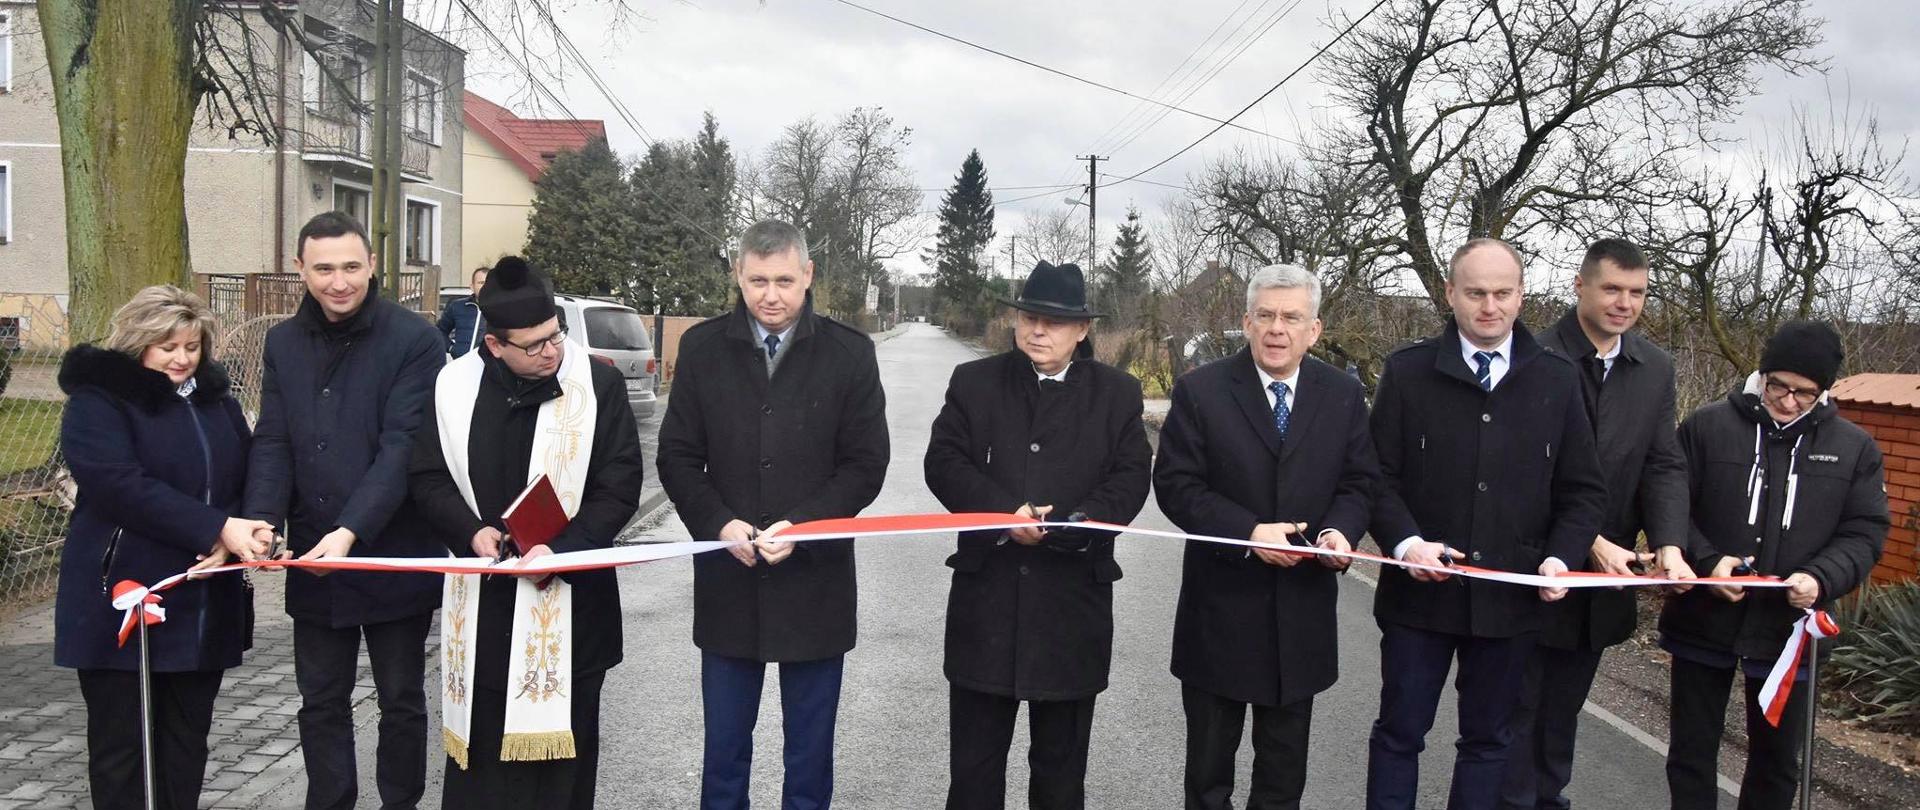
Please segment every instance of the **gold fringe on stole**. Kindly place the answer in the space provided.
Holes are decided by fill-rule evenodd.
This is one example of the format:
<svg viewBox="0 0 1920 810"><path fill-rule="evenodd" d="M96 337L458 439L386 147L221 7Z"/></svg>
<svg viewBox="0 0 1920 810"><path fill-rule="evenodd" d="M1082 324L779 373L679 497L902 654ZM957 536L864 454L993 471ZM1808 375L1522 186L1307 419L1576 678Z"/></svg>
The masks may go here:
<svg viewBox="0 0 1920 810"><path fill-rule="evenodd" d="M443 727L442 732L444 749L447 753L463 771L469 769L468 749L467 742L459 737L451 730Z"/></svg>
<svg viewBox="0 0 1920 810"><path fill-rule="evenodd" d="M500 761L540 761L560 759L571 759L576 757L575 739L572 731L552 731L546 732L506 734L502 741Z"/></svg>

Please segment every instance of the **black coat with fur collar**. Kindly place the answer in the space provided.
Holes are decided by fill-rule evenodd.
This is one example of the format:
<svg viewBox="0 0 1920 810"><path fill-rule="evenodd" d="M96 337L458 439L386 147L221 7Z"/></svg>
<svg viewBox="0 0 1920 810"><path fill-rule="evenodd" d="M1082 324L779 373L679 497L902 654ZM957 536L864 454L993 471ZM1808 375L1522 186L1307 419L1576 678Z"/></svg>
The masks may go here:
<svg viewBox="0 0 1920 810"><path fill-rule="evenodd" d="M230 394L227 374L217 363L203 362L195 375L196 390L184 399L164 374L144 368L124 353L81 344L66 354L57 379L67 397L59 444L79 490L62 559L56 609L55 663L79 669L138 670L137 645L116 646L120 617L111 604L111 587L122 579L148 585L186 569L215 544L226 519L238 510L244 484L250 435L240 407ZM151 667L159 672L210 671L235 667L251 644L252 594L240 575L224 575L182 584L163 594L167 621L150 629Z"/></svg>

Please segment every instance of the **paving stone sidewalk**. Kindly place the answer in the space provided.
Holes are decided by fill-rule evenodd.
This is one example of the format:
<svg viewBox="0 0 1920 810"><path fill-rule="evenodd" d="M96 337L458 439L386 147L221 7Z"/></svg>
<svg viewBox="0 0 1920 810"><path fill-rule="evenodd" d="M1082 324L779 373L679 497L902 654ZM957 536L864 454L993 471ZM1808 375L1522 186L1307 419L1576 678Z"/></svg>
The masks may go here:
<svg viewBox="0 0 1920 810"><path fill-rule="evenodd" d="M0 808L78 808L90 806L86 766L86 713L74 671L54 666L52 604L22 614L0 631L0 680L9 686L0 692ZM224 679L210 735L209 778L202 793L202 808L250 807L283 788L302 773L296 717L300 702L294 679L292 627L282 608L284 574L255 574L256 619L254 647ZM356 721L370 713L374 693L370 670L363 653L353 699ZM438 638L428 642L428 656L437 656Z"/></svg>

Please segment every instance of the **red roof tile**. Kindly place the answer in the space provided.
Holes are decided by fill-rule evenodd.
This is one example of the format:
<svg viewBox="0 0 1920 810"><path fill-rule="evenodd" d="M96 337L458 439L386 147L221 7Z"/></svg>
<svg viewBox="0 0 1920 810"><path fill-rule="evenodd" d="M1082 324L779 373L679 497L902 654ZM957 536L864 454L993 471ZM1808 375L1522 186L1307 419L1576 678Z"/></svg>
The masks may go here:
<svg viewBox="0 0 1920 810"><path fill-rule="evenodd" d="M599 120L551 119L522 119L509 110L467 90L463 98L464 118L469 131L476 132L504 153L533 180L537 181L544 173L553 156L560 152L581 149L593 139L607 137L604 122Z"/></svg>
<svg viewBox="0 0 1920 810"><path fill-rule="evenodd" d="M1920 375L1909 374L1867 373L1850 376L1836 382L1831 390L1832 397L1837 401L1861 404L1872 404L1911 408L1920 408Z"/></svg>

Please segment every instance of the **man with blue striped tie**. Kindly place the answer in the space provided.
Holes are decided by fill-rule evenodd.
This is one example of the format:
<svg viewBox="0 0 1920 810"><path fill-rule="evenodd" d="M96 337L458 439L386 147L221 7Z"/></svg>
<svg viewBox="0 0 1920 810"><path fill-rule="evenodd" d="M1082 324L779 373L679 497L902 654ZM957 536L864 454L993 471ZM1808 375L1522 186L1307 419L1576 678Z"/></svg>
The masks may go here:
<svg viewBox="0 0 1920 810"><path fill-rule="evenodd" d="M1376 394L1371 428L1384 478L1376 498L1371 534L1394 557L1431 566L1465 564L1499 570L1557 576L1584 558L1602 522L1606 493L1576 366L1562 354L1545 350L1518 321L1524 283L1521 257L1510 245L1495 239L1473 239L1450 260L1445 296L1454 316L1439 335L1398 350L1386 361ZM1374 614L1383 631L1381 708L1369 741L1367 808L1411 810L1418 785L1418 761L1450 668L1458 659L1459 735L1448 809L1494 808L1499 795L1510 746L1510 722L1541 613L1538 603L1564 597L1565 588L1530 589L1504 583L1452 579L1449 574L1387 567L1380 576Z"/></svg>

